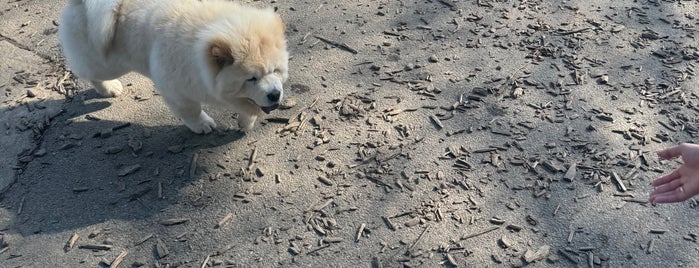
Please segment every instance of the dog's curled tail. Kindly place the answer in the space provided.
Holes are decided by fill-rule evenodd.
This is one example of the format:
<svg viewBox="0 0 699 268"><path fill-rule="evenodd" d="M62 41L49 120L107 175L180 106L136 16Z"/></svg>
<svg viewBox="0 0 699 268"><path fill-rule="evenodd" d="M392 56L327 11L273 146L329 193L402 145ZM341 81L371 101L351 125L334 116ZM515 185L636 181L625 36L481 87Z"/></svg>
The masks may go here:
<svg viewBox="0 0 699 268"><path fill-rule="evenodd" d="M101 50L103 56L106 56L111 46L115 33L121 0L70 0L70 5L83 5L84 9L88 32L88 38L95 46Z"/></svg>

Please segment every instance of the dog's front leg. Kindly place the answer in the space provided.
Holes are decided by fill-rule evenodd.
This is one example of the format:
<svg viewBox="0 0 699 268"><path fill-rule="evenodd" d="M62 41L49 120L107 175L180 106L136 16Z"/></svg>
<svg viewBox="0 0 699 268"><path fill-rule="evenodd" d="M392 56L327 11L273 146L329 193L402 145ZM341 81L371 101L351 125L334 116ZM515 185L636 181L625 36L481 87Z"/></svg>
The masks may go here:
<svg viewBox="0 0 699 268"><path fill-rule="evenodd" d="M238 124L241 129L246 132L252 129L256 120L260 116L261 112L260 108L256 105L253 104L248 101L242 101L237 105L239 106L238 113Z"/></svg>
<svg viewBox="0 0 699 268"><path fill-rule="evenodd" d="M166 102L175 115L182 119L188 128L195 133L200 134L206 134L211 132L216 128L216 124L212 118L201 109L201 103L187 99L175 97L164 98Z"/></svg>

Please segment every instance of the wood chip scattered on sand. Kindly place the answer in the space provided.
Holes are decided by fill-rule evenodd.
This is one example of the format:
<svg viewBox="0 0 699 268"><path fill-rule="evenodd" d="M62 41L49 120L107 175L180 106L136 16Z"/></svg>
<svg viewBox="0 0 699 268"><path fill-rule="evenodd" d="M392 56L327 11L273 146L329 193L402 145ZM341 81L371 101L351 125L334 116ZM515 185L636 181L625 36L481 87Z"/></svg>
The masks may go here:
<svg viewBox="0 0 699 268"><path fill-rule="evenodd" d="M215 227L215 228L219 229L224 226L229 222L230 222L233 217L233 214L231 213L229 213L220 220L218 222Z"/></svg>
<svg viewBox="0 0 699 268"><path fill-rule="evenodd" d="M111 262L110 267L111 268L117 268L119 265L121 263L128 253L128 252L124 250L122 251L121 251L119 255Z"/></svg>
<svg viewBox="0 0 699 268"><path fill-rule="evenodd" d="M67 252L74 248L74 247L76 243L79 238L79 235L76 233L74 233L69 239L64 247L64 251Z"/></svg>

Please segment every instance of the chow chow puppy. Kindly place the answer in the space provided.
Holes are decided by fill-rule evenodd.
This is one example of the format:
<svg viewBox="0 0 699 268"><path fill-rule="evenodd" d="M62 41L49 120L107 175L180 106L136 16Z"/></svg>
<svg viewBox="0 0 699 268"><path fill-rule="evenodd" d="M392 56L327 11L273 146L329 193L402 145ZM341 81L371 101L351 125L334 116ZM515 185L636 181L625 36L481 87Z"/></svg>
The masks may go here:
<svg viewBox="0 0 699 268"><path fill-rule="evenodd" d="M210 133L216 126L215 121L201 109L202 103L226 107L239 113L239 126L244 130L249 130L262 112L268 113L277 107L283 96L283 84L288 77L288 56L285 37L285 26L280 17L270 9L260 9L242 6L228 1L214 0L70 0L63 12L59 28L59 37L68 65L79 78L90 80L99 94L108 97L116 97L122 92L122 84L116 79L127 73L134 71L149 77L173 113L183 120L185 125L195 133Z"/></svg>

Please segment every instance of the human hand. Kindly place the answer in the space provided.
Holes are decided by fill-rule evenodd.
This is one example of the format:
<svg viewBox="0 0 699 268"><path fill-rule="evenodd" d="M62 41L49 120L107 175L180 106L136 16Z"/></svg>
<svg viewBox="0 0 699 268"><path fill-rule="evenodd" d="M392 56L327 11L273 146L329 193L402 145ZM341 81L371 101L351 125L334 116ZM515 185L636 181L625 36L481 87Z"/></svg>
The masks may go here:
<svg viewBox="0 0 699 268"><path fill-rule="evenodd" d="M699 145L687 143L662 150L657 153L661 159L671 159L680 156L682 157L683 164L671 173L663 176L655 180L650 184L654 186L654 190L650 195L649 200L651 204L681 202L699 194Z"/></svg>

